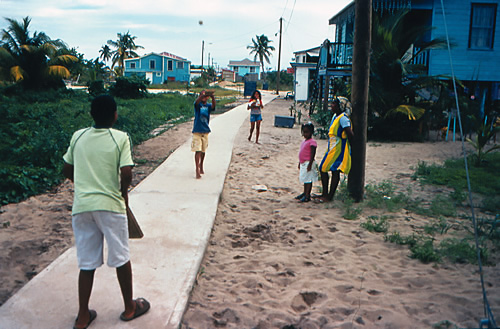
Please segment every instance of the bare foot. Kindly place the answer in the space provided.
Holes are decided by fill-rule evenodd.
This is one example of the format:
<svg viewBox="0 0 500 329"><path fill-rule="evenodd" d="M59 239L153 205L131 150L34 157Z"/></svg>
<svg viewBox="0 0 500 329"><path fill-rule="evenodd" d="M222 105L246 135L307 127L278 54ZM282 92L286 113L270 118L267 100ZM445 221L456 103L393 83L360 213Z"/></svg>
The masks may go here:
<svg viewBox="0 0 500 329"><path fill-rule="evenodd" d="M260 144L257 140L255 143L260 145Z"/></svg>
<svg viewBox="0 0 500 329"><path fill-rule="evenodd" d="M203 168L200 168L200 174L204 174L204 172Z"/></svg>
<svg viewBox="0 0 500 329"><path fill-rule="evenodd" d="M248 141L251 141L251 134L248 138Z"/></svg>
<svg viewBox="0 0 500 329"><path fill-rule="evenodd" d="M202 177L199 171L197 169L196 174L196 179L200 179Z"/></svg>

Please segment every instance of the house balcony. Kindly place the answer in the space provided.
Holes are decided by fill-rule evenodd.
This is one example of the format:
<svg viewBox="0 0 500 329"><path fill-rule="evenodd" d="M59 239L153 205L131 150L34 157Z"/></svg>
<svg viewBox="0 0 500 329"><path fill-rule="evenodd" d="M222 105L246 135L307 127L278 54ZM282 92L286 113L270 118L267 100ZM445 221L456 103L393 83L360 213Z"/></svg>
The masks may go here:
<svg viewBox="0 0 500 329"><path fill-rule="evenodd" d="M319 65L320 75L324 75L328 71L328 75L335 75L334 72L343 72L352 71L353 47L353 43L329 43L327 46L327 50L321 50L320 53ZM411 60L411 64L420 66L425 74L428 74L430 50L427 50L420 52L420 48L415 46L408 50L413 54L410 56Z"/></svg>

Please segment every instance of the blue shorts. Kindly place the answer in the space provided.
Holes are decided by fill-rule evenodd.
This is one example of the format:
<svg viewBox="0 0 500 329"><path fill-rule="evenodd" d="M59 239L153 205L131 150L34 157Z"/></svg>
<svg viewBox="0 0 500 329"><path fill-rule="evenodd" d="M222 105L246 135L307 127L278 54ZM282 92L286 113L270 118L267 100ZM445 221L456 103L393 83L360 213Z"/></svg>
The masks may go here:
<svg viewBox="0 0 500 329"><path fill-rule="evenodd" d="M250 122L262 121L262 117L261 114L250 114Z"/></svg>

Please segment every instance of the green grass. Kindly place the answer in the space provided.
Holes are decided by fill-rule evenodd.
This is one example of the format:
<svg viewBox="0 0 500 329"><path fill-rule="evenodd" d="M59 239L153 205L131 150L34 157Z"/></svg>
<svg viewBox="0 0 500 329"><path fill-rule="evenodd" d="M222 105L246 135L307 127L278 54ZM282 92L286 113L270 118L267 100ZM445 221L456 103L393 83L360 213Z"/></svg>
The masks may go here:
<svg viewBox="0 0 500 329"><path fill-rule="evenodd" d="M389 229L390 225L388 222L388 217L386 216L381 216L380 218L377 216L369 216L366 222L361 223L360 226L371 232L383 233L387 233Z"/></svg>
<svg viewBox="0 0 500 329"><path fill-rule="evenodd" d="M452 188L459 189L459 191L465 191L467 187L464 163L464 159L451 159L446 161L443 165L429 164L425 162L419 162L416 168L413 177L415 179L419 179L425 183L431 184L448 186ZM473 165L473 161L469 158L468 165L472 191L485 196L496 196L500 195L500 163L500 152L494 152L486 155L485 160L481 167L477 167ZM500 212L500 203L497 208Z"/></svg>
<svg viewBox="0 0 500 329"><path fill-rule="evenodd" d="M90 96L84 92L69 90L38 92L27 92L15 95L6 95L0 89L0 141L0 206L12 202L18 202L30 196L43 192L62 181L62 157L68 147L71 136L76 130L93 124L90 114ZM114 127L129 133L135 146L152 137L149 132L170 120L180 123L189 120L193 115L194 95L181 95L177 93L147 95L139 99L124 99L116 98L119 118ZM219 101L219 106L232 102L235 98L226 98Z"/></svg>

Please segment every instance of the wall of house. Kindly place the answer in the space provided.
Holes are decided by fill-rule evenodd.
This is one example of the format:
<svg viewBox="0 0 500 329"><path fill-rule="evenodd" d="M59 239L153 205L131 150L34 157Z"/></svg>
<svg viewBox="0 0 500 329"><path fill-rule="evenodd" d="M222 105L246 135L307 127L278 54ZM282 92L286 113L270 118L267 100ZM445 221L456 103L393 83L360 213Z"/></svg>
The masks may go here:
<svg viewBox="0 0 500 329"><path fill-rule="evenodd" d="M230 69L240 76L243 77L247 74L257 74L260 80L260 68L256 66L251 66L256 69L255 70L254 72L251 72L250 66L229 66Z"/></svg>
<svg viewBox="0 0 500 329"><path fill-rule="evenodd" d="M451 52L454 71L457 78L465 81L469 80L490 81L500 81L500 0L479 0L475 1L467 0L444 0L446 19L450 40L453 46ZM471 16L471 3L497 3L497 10L493 46L493 50L476 50L468 48ZM451 75L449 55L447 50L431 50L429 66L429 75ZM432 32L432 38L442 37L446 36L444 21L441 6L441 0L434 0L433 25L435 28Z"/></svg>
<svg viewBox="0 0 500 329"><path fill-rule="evenodd" d="M306 101L308 100L309 88L309 67L300 67L298 66L294 68L295 70L295 87L294 85L295 100L300 101Z"/></svg>
<svg viewBox="0 0 500 329"><path fill-rule="evenodd" d="M189 82L190 80L190 63L153 54L134 60L127 60L125 66L126 67L125 74L127 77L135 75L149 79L152 84L162 84L167 80ZM177 67L179 62L183 62L182 68ZM172 70L169 70L169 60L172 64ZM132 63L136 65L135 69L130 68ZM153 63L154 67L150 64Z"/></svg>

